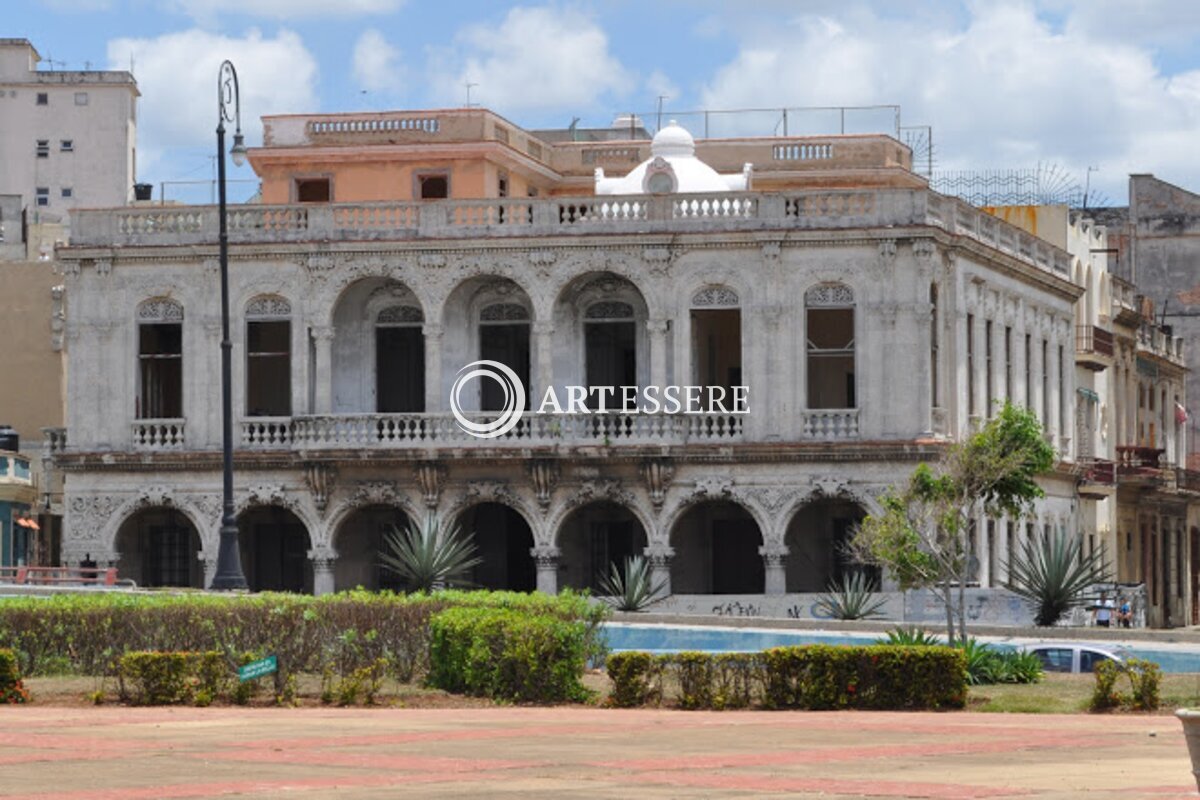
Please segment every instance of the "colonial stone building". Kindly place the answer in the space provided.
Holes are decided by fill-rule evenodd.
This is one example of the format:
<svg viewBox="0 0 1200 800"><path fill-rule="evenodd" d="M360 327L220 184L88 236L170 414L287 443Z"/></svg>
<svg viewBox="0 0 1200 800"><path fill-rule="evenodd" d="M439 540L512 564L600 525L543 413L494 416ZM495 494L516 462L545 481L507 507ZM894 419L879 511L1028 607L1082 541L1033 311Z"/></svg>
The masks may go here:
<svg viewBox="0 0 1200 800"><path fill-rule="evenodd" d="M483 586L546 590L594 586L597 574L628 554L645 553L681 604L710 595L794 597L798 616L811 613L801 594L820 591L847 567L839 545L885 490L1010 399L1035 408L1061 458L1033 524L1004 533L983 519L976 530L980 586L999 584L1002 555L1041 526L1077 529L1075 306L1082 294L1066 250L957 200L934 193L912 172L910 151L887 135L693 141L674 125L650 141L555 142L539 138L484 110L266 117L264 146L250 154L263 183L263 203L230 209L237 501L244 561L251 587L316 591L390 584L375 561L385 527L433 512L473 533L483 559L474 579ZM220 509L219 305L215 207L139 207L77 212L71 246L61 250L68 295L69 395L67 428L51 442L56 462L65 473L65 559L110 562L141 584L203 584L215 568ZM749 387L747 414L538 413L545 390L576 385ZM465 433L449 411L449 390L461 367L482 357L508 364L528 387L530 410L508 436L484 440ZM486 385L462 396L467 409L485 416L502 402Z"/></svg>

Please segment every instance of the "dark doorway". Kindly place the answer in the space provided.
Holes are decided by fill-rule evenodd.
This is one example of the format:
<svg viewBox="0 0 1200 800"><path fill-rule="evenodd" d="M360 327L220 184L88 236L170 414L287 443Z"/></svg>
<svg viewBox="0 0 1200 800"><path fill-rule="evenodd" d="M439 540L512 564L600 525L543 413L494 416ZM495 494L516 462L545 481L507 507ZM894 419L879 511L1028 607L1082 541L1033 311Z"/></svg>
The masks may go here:
<svg viewBox="0 0 1200 800"><path fill-rule="evenodd" d="M464 534L472 535L476 550L475 555L482 560L473 570L471 581L479 588L528 592L536 589L536 576L535 565L531 551L534 545L532 531L522 515L513 509L498 503L484 503L467 510L459 516L458 523Z"/></svg>
<svg viewBox="0 0 1200 800"><path fill-rule="evenodd" d="M376 328L377 411L384 413L417 413L425 411L425 360L423 331L419 325L406 326L381 326Z"/></svg>
<svg viewBox="0 0 1200 800"><path fill-rule="evenodd" d="M677 522L672 530L671 541L675 554L671 564L672 591L678 594L759 594L765 590L765 569L759 549L763 542L759 527L747 511L737 504L728 502L703 503L692 509Z"/></svg>
<svg viewBox="0 0 1200 800"><path fill-rule="evenodd" d="M526 410L531 409L532 393L530 389L530 327L528 322L514 323L489 323L480 325L480 359L497 361L506 365L513 370L526 388ZM479 381L481 394L481 411L502 411L505 406L505 395L503 387L494 380L486 379Z"/></svg>
<svg viewBox="0 0 1200 800"><path fill-rule="evenodd" d="M621 398L619 386L637 386L636 355L636 324L632 321L594 322L585 324L585 342L587 381L588 387L607 386L617 387L617 393L609 402L610 407ZM595 401L589 393L589 404Z"/></svg>
<svg viewBox="0 0 1200 800"><path fill-rule="evenodd" d="M720 309L716 310L692 310L691 316L693 351L693 373L697 385L705 387L721 387L724 391L724 408L732 406L732 387L742 385L742 363L740 309ZM710 392L705 391L700 395L707 407Z"/></svg>
<svg viewBox="0 0 1200 800"><path fill-rule="evenodd" d="M301 593L312 591L311 567L307 556L308 538L306 529L302 522L288 510L274 506L250 509L239 520L239 536L243 568L251 591L279 591Z"/></svg>

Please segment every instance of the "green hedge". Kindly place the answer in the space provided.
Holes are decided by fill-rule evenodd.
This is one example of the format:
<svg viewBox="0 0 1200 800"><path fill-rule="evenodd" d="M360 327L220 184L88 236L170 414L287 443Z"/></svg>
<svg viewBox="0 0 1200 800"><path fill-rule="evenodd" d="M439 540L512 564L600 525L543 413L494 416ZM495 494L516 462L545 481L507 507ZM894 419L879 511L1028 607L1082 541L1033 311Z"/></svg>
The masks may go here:
<svg viewBox="0 0 1200 800"><path fill-rule="evenodd" d="M120 658L117 671L119 693L122 701L140 705L194 704L204 706L211 704L217 698L228 694L233 682L233 667L222 652L160 652L148 651L128 653Z"/></svg>
<svg viewBox="0 0 1200 800"><path fill-rule="evenodd" d="M14 704L23 703L29 701L29 695L23 684L17 656L11 649L0 649L0 704Z"/></svg>
<svg viewBox="0 0 1200 800"><path fill-rule="evenodd" d="M667 701L689 709L718 709L757 706L765 708L818 710L855 708L880 710L961 708L965 703L967 691L966 659L960 650L944 647L844 646L814 645L776 648L757 653L734 654L682 653L660 656L631 652L610 655L606 667L613 682L612 701L615 706L631 707Z"/></svg>
<svg viewBox="0 0 1200 800"><path fill-rule="evenodd" d="M132 594L59 595L48 598L7 598L0 601L0 646L14 650L24 675L71 673L113 677L123 654L142 651L179 652L221 652L233 663L276 654L280 670L274 675L276 697L287 699L297 673L332 674L348 678L383 661L392 677L407 683L427 671L430 617L440 611L457 606L503 609L578 623L583 628L588 657L597 657L604 651L599 627L607 609L582 595L568 592L555 596L538 593L445 591L427 595L408 595L360 590L318 597L268 593L254 595Z"/></svg>
<svg viewBox="0 0 1200 800"><path fill-rule="evenodd" d="M586 625L581 622L502 608L474 608L458 607L440 612L432 617L428 684L451 692L465 693L521 702L559 702L585 699L587 693L580 681L588 654Z"/></svg>

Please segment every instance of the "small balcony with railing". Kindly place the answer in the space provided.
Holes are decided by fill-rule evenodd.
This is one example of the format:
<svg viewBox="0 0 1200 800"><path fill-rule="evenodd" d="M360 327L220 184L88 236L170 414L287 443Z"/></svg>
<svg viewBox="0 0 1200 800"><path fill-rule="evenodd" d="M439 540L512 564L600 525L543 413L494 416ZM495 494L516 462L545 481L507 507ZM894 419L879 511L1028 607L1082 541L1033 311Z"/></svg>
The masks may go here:
<svg viewBox="0 0 1200 800"><path fill-rule="evenodd" d="M1113 334L1109 331L1094 325L1076 325L1076 364L1089 370L1099 372L1113 365L1114 351L1114 343Z"/></svg>
<svg viewBox="0 0 1200 800"><path fill-rule="evenodd" d="M1076 463L1079 478L1078 491L1080 497L1088 499L1099 500L1112 496L1116 491L1117 479L1117 465L1112 460L1088 457L1079 459Z"/></svg>
<svg viewBox="0 0 1200 800"><path fill-rule="evenodd" d="M1165 449L1145 446L1116 446L1117 457L1116 464L1118 482L1122 484L1143 484L1148 486L1158 484L1163 477L1162 460Z"/></svg>

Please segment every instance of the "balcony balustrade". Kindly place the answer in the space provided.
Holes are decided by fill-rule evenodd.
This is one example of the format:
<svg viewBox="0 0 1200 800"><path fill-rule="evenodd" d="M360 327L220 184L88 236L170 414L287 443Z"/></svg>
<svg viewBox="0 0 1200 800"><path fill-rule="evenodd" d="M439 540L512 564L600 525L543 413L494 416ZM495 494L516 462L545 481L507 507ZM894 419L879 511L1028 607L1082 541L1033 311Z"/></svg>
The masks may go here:
<svg viewBox="0 0 1200 800"><path fill-rule="evenodd" d="M1077 325L1076 330L1076 364L1093 371L1102 371L1112 364L1114 353L1114 342L1112 333L1104 329L1090 325Z"/></svg>
<svg viewBox="0 0 1200 800"><path fill-rule="evenodd" d="M857 439L859 435L859 409L819 409L802 411L802 437L807 440L842 440Z"/></svg>
<svg viewBox="0 0 1200 800"><path fill-rule="evenodd" d="M386 414L366 413L297 416L293 418L249 418L241 421L240 446L246 450L291 449L392 448L471 445L479 447L578 445L618 445L741 442L744 432L744 416L714 413L680 415L611 413L603 414L525 414L514 428L504 435L489 439L478 438L464 431L451 413ZM475 421L491 421L495 415L481 413L470 415Z"/></svg>
<svg viewBox="0 0 1200 800"><path fill-rule="evenodd" d="M132 422L132 445L135 450L183 450L185 443L185 419L141 419Z"/></svg>

